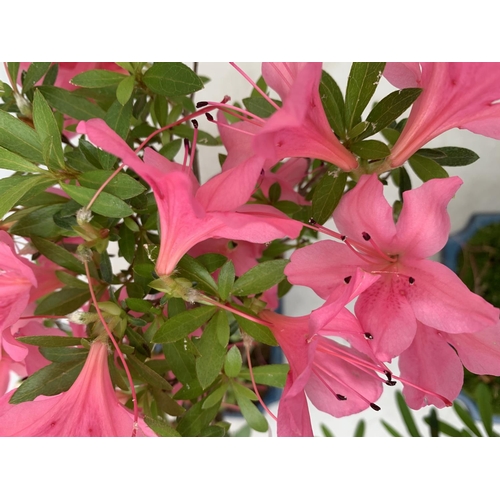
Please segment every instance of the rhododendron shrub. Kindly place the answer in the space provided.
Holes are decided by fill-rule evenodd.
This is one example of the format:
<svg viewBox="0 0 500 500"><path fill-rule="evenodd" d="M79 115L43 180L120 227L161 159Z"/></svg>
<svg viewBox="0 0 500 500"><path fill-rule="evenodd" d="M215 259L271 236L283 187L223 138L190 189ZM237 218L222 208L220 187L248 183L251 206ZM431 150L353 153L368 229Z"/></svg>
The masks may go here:
<svg viewBox="0 0 500 500"><path fill-rule="evenodd" d="M223 436L235 434L224 415L237 410L255 432L269 431L268 417L277 421L277 436L314 436L309 405L337 418L365 411L384 411L377 402L384 391L400 385L409 408L449 406L462 389L464 368L480 375L500 376L499 310L464 285L455 273L432 258L445 246L451 226L447 208L453 198L462 196L462 179L443 167L472 164L478 157L463 145L429 149L426 143L451 127L462 127L498 140L497 110L498 64L474 63L353 63L348 82L336 82L320 63L263 63L260 81L254 82L233 62L234 78L248 81L248 95L240 103L223 94L197 98L206 80L184 63L35 63L4 63L8 81L2 82L0 112L0 168L10 172L0 185L0 436ZM306 315L282 314L280 301L295 284L310 287L325 303ZM382 75L400 89L370 104ZM207 165L201 150L220 146L219 165ZM399 188L400 198L390 205L385 187L389 182ZM276 411L268 404L272 388L283 389ZM412 190L408 168L420 179ZM199 172L216 172L202 183ZM212 121L218 137L204 130ZM332 218L336 231L324 226Z"/></svg>

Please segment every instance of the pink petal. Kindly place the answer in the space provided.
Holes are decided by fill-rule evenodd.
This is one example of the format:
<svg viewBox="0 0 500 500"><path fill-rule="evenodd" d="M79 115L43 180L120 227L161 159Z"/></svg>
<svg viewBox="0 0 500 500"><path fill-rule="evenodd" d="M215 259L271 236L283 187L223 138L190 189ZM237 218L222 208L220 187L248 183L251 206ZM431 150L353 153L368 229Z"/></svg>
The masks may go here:
<svg viewBox="0 0 500 500"><path fill-rule="evenodd" d="M280 401L277 418L277 435L280 437L313 437L313 433L311 423L307 400L304 391L299 392L293 396L289 396L289 392L294 382L292 377L289 375L282 395Z"/></svg>
<svg viewBox="0 0 500 500"><path fill-rule="evenodd" d="M403 207L397 225L397 235L393 245L393 253L405 253L414 258L423 258L434 255L444 246L448 238L451 224L447 209L447 205L463 182L458 176L444 179L431 179L418 188L407 191L403 194Z"/></svg>
<svg viewBox="0 0 500 500"><path fill-rule="evenodd" d="M285 100L289 93L295 80L300 72L308 63L286 62L281 63L279 62L272 62L266 63L262 63L262 74L268 86L277 92L281 99Z"/></svg>
<svg viewBox="0 0 500 500"><path fill-rule="evenodd" d="M416 385L440 395L452 401L459 395L463 382L463 369L459 357L437 330L419 323L415 337L411 346L400 355L399 362L401 377ZM432 404L438 408L446 407L444 401L436 396L417 389L407 384L403 390L403 394L409 407L413 409L418 409L426 405Z"/></svg>

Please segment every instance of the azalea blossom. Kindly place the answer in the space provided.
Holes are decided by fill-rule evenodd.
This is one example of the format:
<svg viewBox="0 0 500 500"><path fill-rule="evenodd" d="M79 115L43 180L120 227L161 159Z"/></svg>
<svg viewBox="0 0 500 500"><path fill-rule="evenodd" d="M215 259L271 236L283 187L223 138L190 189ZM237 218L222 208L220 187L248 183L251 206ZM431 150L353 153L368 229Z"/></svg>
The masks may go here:
<svg viewBox="0 0 500 500"><path fill-rule="evenodd" d="M358 268L381 277L359 296L355 306L356 314L366 332L371 333L374 352L379 360L388 361L409 347L415 336L418 321L427 326L450 333L477 332L498 322L498 310L476 294L472 293L451 270L439 263L426 259L442 249L447 240L451 223L445 207L463 182L457 177L430 180L419 188L403 193L403 207L397 223L394 223L391 207L383 196L383 186L376 176L364 175L356 187L344 195L333 215L337 227L344 236L345 244L331 241L322 241L295 251L285 271L290 283L308 286L325 299L338 287L351 278Z"/></svg>
<svg viewBox="0 0 500 500"><path fill-rule="evenodd" d="M469 333L449 334L417 322L417 332L411 345L399 356L399 365L401 377L418 385L433 390L436 394L424 393L415 386L405 385L403 394L409 407L413 409L418 409L425 405L432 404L439 408L445 407L442 396L452 401L458 396L463 384L463 365L471 372L483 375L500 376L500 322L477 333Z"/></svg>
<svg viewBox="0 0 500 500"><path fill-rule="evenodd" d="M363 280L363 272L358 271L350 284L345 285L332 306L332 319L316 333L312 333L310 326L311 316L289 317L268 311L263 311L260 316L272 325L269 326L281 347L290 365L290 369L278 409L278 436L313 436L306 396L316 408L337 417L357 413L371 406L375 410L379 409L374 402L381 396L383 380L375 374L384 370L365 355L352 347L348 347L326 337L331 336L343 337L352 341L356 335L362 338L362 329L356 319L344 306L371 282Z"/></svg>
<svg viewBox="0 0 500 500"><path fill-rule="evenodd" d="M119 402L112 384L108 368L108 348L106 343L96 340L91 346L88 357L82 370L77 379L68 391L54 396L38 396L35 400L16 404L8 403L14 391L5 394L0 400L0 436L21 436L30 437L45 436L86 437L95 436L100 437L131 436L133 432L133 414ZM139 418L137 436L155 436L154 432L145 424L143 420Z"/></svg>
<svg viewBox="0 0 500 500"><path fill-rule="evenodd" d="M414 104L407 122L399 138L392 149L390 159L392 167L400 166L419 149L431 140L449 129L456 128L466 129L485 136L500 139L500 108L497 103L500 98L500 63L453 63L440 62L436 63L387 63L384 72L385 77L398 88L421 87L423 91Z"/></svg>
<svg viewBox="0 0 500 500"><path fill-rule="evenodd" d="M161 233L160 249L155 271L160 275L170 275L181 258L194 245L209 238L223 238L248 241L256 243L265 243L284 236L297 237L302 227L300 223L288 218L281 212L270 206L260 205L244 205L255 188L255 171L260 172L262 168L261 159L256 158L241 169L232 169L215 176L201 187L190 169L170 161L151 149L145 149L144 161L140 160L125 142L100 119L93 119L86 122L79 122L78 131L86 134L92 142L106 151L119 157L150 185L156 198L160 215Z"/></svg>

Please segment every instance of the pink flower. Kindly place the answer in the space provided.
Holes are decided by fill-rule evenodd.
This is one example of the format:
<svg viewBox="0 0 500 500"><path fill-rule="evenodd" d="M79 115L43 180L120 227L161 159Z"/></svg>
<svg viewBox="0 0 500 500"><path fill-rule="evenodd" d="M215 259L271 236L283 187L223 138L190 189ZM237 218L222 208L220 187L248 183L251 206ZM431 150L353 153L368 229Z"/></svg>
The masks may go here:
<svg viewBox="0 0 500 500"><path fill-rule="evenodd" d="M324 111L319 93L319 87L322 71L322 63L263 63L262 72L266 81L270 87L277 91L283 101L283 107L274 113L267 121L259 133L254 137L253 144L255 152L275 163L287 157L303 157L320 159L332 163L343 170L350 171L358 167L356 158L341 144L332 131Z"/></svg>
<svg viewBox="0 0 500 500"><path fill-rule="evenodd" d="M307 403L306 395L315 407L334 416L339 417L356 413L370 407L376 410L380 409L374 403L382 393L382 380L375 373L384 371L362 353L351 347L347 347L324 336L334 336L346 338L352 342L355 336L362 337L362 330L355 317L344 308L354 295L364 289L367 283L363 283L363 272L358 272L351 282L338 294L332 309L332 320L321 328L316 334L312 333L310 327L311 320L309 316L289 317L266 311L261 313L262 318L271 323L271 329L282 349L290 365L290 369L278 409L278 436L313 436Z"/></svg>
<svg viewBox="0 0 500 500"><path fill-rule="evenodd" d="M29 263L16 255L14 244L11 237L4 231L0 231L0 333L5 329L12 325L18 320L29 301L32 288L37 286L37 282L35 276L29 265Z"/></svg>
<svg viewBox="0 0 500 500"><path fill-rule="evenodd" d="M383 75L394 85L399 88L420 87L424 90L413 105L410 115L401 135L392 149L390 159L393 167L400 166L419 149L432 139L452 128L464 128L476 133L500 140L500 107L496 104L500 97L500 63L387 63Z"/></svg>
<svg viewBox="0 0 500 500"><path fill-rule="evenodd" d="M13 393L11 392L0 398L0 436L24 436L28 437L47 436L53 437L90 436L108 437L119 436L131 436L133 431L133 414L119 402L113 387L108 369L108 349L106 344L98 340L92 344L88 357L82 370L76 381L68 391L55 396L40 396L34 400L14 405L8 403ZM140 418L137 436L155 436L154 432Z"/></svg>
<svg viewBox="0 0 500 500"><path fill-rule="evenodd" d="M442 264L426 259L444 247L451 224L445 207L463 182L457 177L430 180L418 188L404 193L402 210L397 224L393 222L392 209L383 196L383 187L376 176L361 176L357 186L343 197L333 215L337 227L346 237L346 244L329 241L322 241L294 252L285 273L291 283L309 286L324 298L328 298L331 293L354 275L358 268L381 277L359 296L355 306L356 314L366 332L373 336L372 345L378 358L387 361L398 355L410 346L415 336L418 321L430 327L451 333L476 332L496 323L498 319L498 310L467 288L454 273Z"/></svg>
<svg viewBox="0 0 500 500"><path fill-rule="evenodd" d="M145 150L144 161L140 160L124 141L100 119L94 119L79 123L78 132L85 133L94 144L119 157L149 184L153 190L157 202L160 215L161 233L160 251L156 266L158 275L170 275L181 258L194 245L209 238L223 238L263 243L285 236L296 237L300 232L302 225L272 207L263 205L244 205L253 191L255 180L255 171L261 172L262 167L261 160L257 158L247 163L243 169L235 168L217 175L200 187L192 172L183 166L169 161L151 149Z"/></svg>
<svg viewBox="0 0 500 500"><path fill-rule="evenodd" d="M463 369L462 364L470 371L474 373L500 376L500 323L476 333L450 334L440 331L417 322L417 332L411 345L399 356L399 364L401 377L414 384L434 392L435 394L426 393L414 386L405 384L403 394L409 407L414 409L418 409L425 405L432 404L439 408L446 406L440 395L452 401L458 396L463 384Z"/></svg>

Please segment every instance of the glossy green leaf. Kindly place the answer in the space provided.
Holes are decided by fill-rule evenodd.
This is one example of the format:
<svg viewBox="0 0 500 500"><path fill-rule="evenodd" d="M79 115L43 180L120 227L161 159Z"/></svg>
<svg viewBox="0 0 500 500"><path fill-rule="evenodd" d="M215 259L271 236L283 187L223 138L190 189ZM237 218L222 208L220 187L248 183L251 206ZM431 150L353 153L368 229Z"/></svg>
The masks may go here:
<svg viewBox="0 0 500 500"><path fill-rule="evenodd" d="M202 407L204 409L210 408L220 403L222 400L228 388L228 384L223 384L215 389L204 401Z"/></svg>
<svg viewBox="0 0 500 500"><path fill-rule="evenodd" d="M200 436L203 430L206 429L216 416L218 412L218 407L214 406L210 408L202 409L203 401L199 401L192 406L181 418L178 423L177 430L182 436L193 437Z"/></svg>
<svg viewBox="0 0 500 500"><path fill-rule="evenodd" d="M66 362L73 362L83 360L87 357L89 352L87 349L78 347L79 348L71 347L40 347L40 352L44 357L50 361L59 363Z"/></svg>
<svg viewBox="0 0 500 500"><path fill-rule="evenodd" d="M224 301L227 300L233 287L235 278L235 273L234 264L229 259L222 267L219 274L218 283L218 289L220 298Z"/></svg>
<svg viewBox="0 0 500 500"><path fill-rule="evenodd" d="M224 362L224 371L227 376L231 378L237 377L240 373L242 365L242 358L240 350L237 346L232 346L230 350L227 353L226 358Z"/></svg>
<svg viewBox="0 0 500 500"><path fill-rule="evenodd" d="M139 195L147 189L142 184L131 177L131 176L124 173L119 173L108 183L103 191L123 200L129 199ZM86 172L79 176L78 179L81 185L92 190L96 190L100 188L114 172L106 171L92 171L90 172Z"/></svg>
<svg viewBox="0 0 500 500"><path fill-rule="evenodd" d="M368 62L359 62L352 65L348 80L346 92L345 105L346 128L351 129L355 124L361 120L361 115L368 104L376 89L386 63Z"/></svg>
<svg viewBox="0 0 500 500"><path fill-rule="evenodd" d="M205 328L201 337L196 346L200 354L196 361L196 370L197 376L202 388L205 389L211 385L219 375L225 360L226 350L225 346L222 346L218 339L218 334L219 322L227 324L227 317L223 310L219 310L212 318Z"/></svg>
<svg viewBox="0 0 500 500"><path fill-rule="evenodd" d="M39 173L44 171L32 163L26 160L20 156L5 149L0 146L0 168L15 171L26 172Z"/></svg>
<svg viewBox="0 0 500 500"><path fill-rule="evenodd" d="M128 101L125 105L121 105L119 101L115 101L108 110L105 117L105 121L112 129L116 131L118 135L124 139L126 139L129 131L132 117L132 111L133 107L131 101Z"/></svg>
<svg viewBox="0 0 500 500"><path fill-rule="evenodd" d="M54 292L47 296L39 302L34 314L37 315L66 315L76 310L89 300L90 296L89 290L83 290L79 288L64 287L60 291Z"/></svg>
<svg viewBox="0 0 500 500"><path fill-rule="evenodd" d="M75 76L71 81L72 84L87 88L99 88L117 85L127 76L113 71L96 69L83 72Z"/></svg>
<svg viewBox="0 0 500 500"><path fill-rule="evenodd" d="M266 419L251 400L246 397L245 393L241 389L243 388L238 384L233 384L234 393L239 407L243 416L251 428L259 432L266 432L268 429L268 423Z"/></svg>
<svg viewBox="0 0 500 500"><path fill-rule="evenodd" d="M450 176L446 171L440 164L433 160L417 154L414 154L408 161L413 170L420 179L425 182L431 179L438 178L446 178Z"/></svg>
<svg viewBox="0 0 500 500"><path fill-rule="evenodd" d="M324 175L315 189L312 200L312 218L319 224L324 224L331 216L339 202L344 192L347 179L347 174L344 172L337 171L335 172L329 172L325 175Z"/></svg>
<svg viewBox="0 0 500 500"><path fill-rule="evenodd" d="M249 98L244 98L243 103L246 109L252 113L262 118L267 118L277 111L277 110L269 101L262 97L251 97ZM281 105L280 101L273 100L280 108L280 104Z"/></svg>
<svg viewBox="0 0 500 500"><path fill-rule="evenodd" d="M53 216L60 211L60 204L55 205L49 205L33 211L22 217L15 225L11 227L10 232L17 235L31 237L34 235L46 238L53 238L59 236L61 229L55 224Z"/></svg>
<svg viewBox="0 0 500 500"><path fill-rule="evenodd" d="M181 275L195 283L196 283L196 288L200 289L212 294L217 294L217 285L211 275L205 267L193 258L187 254L182 257L177 266L177 267Z"/></svg>
<svg viewBox="0 0 500 500"><path fill-rule="evenodd" d="M37 175L31 175L27 176L19 176L3 179L0 180L0 218L2 217L13 208L22 197L32 189L37 186L44 177ZM7 189L3 190L2 187L8 185ZM15 179L15 183L11 182Z"/></svg>
<svg viewBox="0 0 500 500"><path fill-rule="evenodd" d="M193 93L203 88L203 83L196 73L183 63L177 62L157 62L147 70L143 77L143 82L152 92L169 97L181 96Z"/></svg>
<svg viewBox="0 0 500 500"><path fill-rule="evenodd" d="M274 336L269 328L265 326L260 324L238 315L234 313L234 316L240 328L256 340L271 346L278 345ZM242 306L238 306L233 304L233 308L236 309L241 310L247 314L252 315L250 310Z"/></svg>
<svg viewBox="0 0 500 500"><path fill-rule="evenodd" d="M85 274L85 270L81 261L63 247L48 240L32 235L31 240L37 250L50 260L63 267L79 274Z"/></svg>
<svg viewBox="0 0 500 500"><path fill-rule="evenodd" d="M162 325L153 338L153 341L157 343L168 343L175 342L182 339L207 322L213 315L216 311L216 308L212 306L202 306L182 312L173 317L170 318Z"/></svg>
<svg viewBox="0 0 500 500"><path fill-rule="evenodd" d="M372 160L376 160L385 158L390 155L390 150L386 144L380 141L374 140L366 140L354 143L350 146L350 150L359 157L363 159Z"/></svg>
<svg viewBox="0 0 500 500"><path fill-rule="evenodd" d="M135 256L135 236L133 232L124 224L120 226L119 233L120 238L118 242L119 250L119 255L125 258L130 265L132 263Z"/></svg>
<svg viewBox="0 0 500 500"><path fill-rule="evenodd" d="M132 355L127 355L127 362L130 369L135 372L140 379L154 387L161 389L168 390L172 390L172 386L169 384L167 380L157 373L152 369L142 362L136 357Z"/></svg>
<svg viewBox="0 0 500 500"><path fill-rule="evenodd" d="M62 113L78 120L87 120L93 118L105 118L105 111L101 108L87 99L63 88L48 86L37 87L51 106Z"/></svg>
<svg viewBox="0 0 500 500"><path fill-rule="evenodd" d="M435 151L441 154L434 160L442 166L465 166L473 163L479 159L479 156L474 152L468 149L459 147L441 147L433 151ZM423 150L419 150L418 154L422 154L421 151Z"/></svg>
<svg viewBox="0 0 500 500"><path fill-rule="evenodd" d="M319 88L319 92L325 113L330 125L334 131L340 138L345 139L345 107L342 93L338 85L332 77L323 70Z"/></svg>
<svg viewBox="0 0 500 500"><path fill-rule="evenodd" d="M74 362L58 363L53 363L37 371L22 383L20 387L15 391L9 402L11 405L34 400L38 395L52 396L68 390L73 384L84 366L85 359Z"/></svg>
<svg viewBox="0 0 500 500"><path fill-rule="evenodd" d="M123 106L129 101L132 95L134 89L135 83L135 77L131 75L121 80L117 88L116 93L116 97L119 103Z"/></svg>
<svg viewBox="0 0 500 500"><path fill-rule="evenodd" d="M42 145L38 135L33 128L6 112L0 109L0 145L11 152L16 153L29 160L35 163L44 163L42 151Z"/></svg>
<svg viewBox="0 0 500 500"><path fill-rule="evenodd" d="M400 413L411 436L416 437L421 437L420 433L413 418L412 414L404 399L403 395L398 391L396 394L396 399L399 410Z"/></svg>
<svg viewBox="0 0 500 500"><path fill-rule="evenodd" d="M47 72L51 66L51 62L32 62L28 68L24 77L22 88L22 93L25 94L33 88L34 84L38 82Z"/></svg>
<svg viewBox="0 0 500 500"><path fill-rule="evenodd" d="M81 338L77 337L71 337L63 335L62 336L52 335L41 335L37 336L22 336L16 337L19 341L26 344L31 345L42 347L55 347L76 346L81 345Z"/></svg>
<svg viewBox="0 0 500 500"><path fill-rule="evenodd" d="M261 384L280 388L284 388L288 372L290 368L288 364L270 364L272 365L257 366L253 368L254 379L257 384ZM240 372L239 376L244 379L251 381L250 371L246 368Z"/></svg>
<svg viewBox="0 0 500 500"><path fill-rule="evenodd" d="M133 210L124 202L118 198L106 192L102 192L95 201L92 206L92 211L101 215L114 218L121 218L133 215ZM86 187L64 184L61 187L69 196L83 206L87 205L95 194L96 190L87 188Z"/></svg>
<svg viewBox="0 0 500 500"><path fill-rule="evenodd" d="M195 259L201 264L211 273L220 268L225 264L228 260L226 256L215 253L208 253L199 256Z"/></svg>
<svg viewBox="0 0 500 500"><path fill-rule="evenodd" d="M408 107L412 105L422 92L422 88L407 88L409 89L398 90L393 92L385 97L373 107L366 120L370 125L368 129L359 137L362 139L375 134L388 126L402 114Z"/></svg>
<svg viewBox="0 0 500 500"><path fill-rule="evenodd" d="M267 290L284 279L284 269L289 261L285 259L276 259L261 263L254 267L248 271L235 281L233 288L231 293L237 296L243 296L257 294Z"/></svg>

